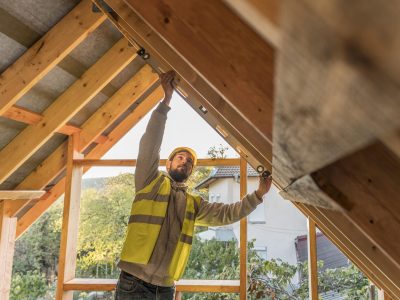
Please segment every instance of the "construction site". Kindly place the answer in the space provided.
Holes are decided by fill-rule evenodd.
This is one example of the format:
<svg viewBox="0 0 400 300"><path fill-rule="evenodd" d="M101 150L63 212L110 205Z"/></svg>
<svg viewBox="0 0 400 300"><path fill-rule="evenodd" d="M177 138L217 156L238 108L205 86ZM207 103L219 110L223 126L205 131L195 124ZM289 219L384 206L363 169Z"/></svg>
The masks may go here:
<svg viewBox="0 0 400 300"><path fill-rule="evenodd" d="M323 234L365 277L374 288L369 297L337 298L348 299L400 300L400 37L399 33L400 1L289 0L16 0L0 0L0 300L41 298L12 298L13 264L17 263L15 245L61 196L62 210L54 296L58 300L107 298L77 298L75 291L114 292L117 278L80 277L77 272L78 238L83 175L93 167L136 167L136 158L107 159L101 158L165 98L159 75L173 69L175 92L224 140L238 153L238 158L198 158L197 167L236 167L241 176L233 175L240 186L240 199L250 192L247 184L249 168L272 175L273 184L283 201L289 201L307 221L308 233L297 240L307 246L308 299L322 299L318 286L317 237ZM254 296L249 282L247 221L245 217L240 221L239 274L238 279L180 279L175 282L175 300L186 299L187 294L208 293L217 299L304 299L300 298L281 298L269 289L260 291ZM197 185L208 187L220 174L215 173ZM161 157L160 166L168 165L168 157Z"/></svg>

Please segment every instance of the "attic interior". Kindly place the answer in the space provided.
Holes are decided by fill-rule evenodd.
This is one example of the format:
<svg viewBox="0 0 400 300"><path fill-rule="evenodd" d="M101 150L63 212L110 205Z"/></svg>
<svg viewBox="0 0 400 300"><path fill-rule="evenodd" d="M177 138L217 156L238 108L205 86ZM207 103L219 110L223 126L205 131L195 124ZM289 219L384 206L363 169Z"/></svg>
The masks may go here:
<svg viewBox="0 0 400 300"><path fill-rule="evenodd" d="M395 26L400 18L400 3L396 1L326 1L230 0L218 1L106 0L0 1L0 221L0 299L8 299L9 295L15 242L65 191L66 207L64 211L57 299L71 299L73 289L108 290L115 288L115 282L75 279L73 258L76 254L77 209L80 177L93 165L107 164L132 165L134 161L107 162L99 160L114 144L164 97L157 74L172 69L177 73L177 90L191 107L235 149L241 154L241 159L229 163L264 167L270 171L282 197L291 202L344 253L383 293L381 299L400 299L400 244L396 235L400 228L400 114L399 95L400 61L398 57L400 38ZM177 296L184 291L220 291L240 293L240 299L246 299L246 268L242 269L240 282L177 283ZM317 293L311 292L310 299L318 299ZM204 160L204 164L225 164Z"/></svg>

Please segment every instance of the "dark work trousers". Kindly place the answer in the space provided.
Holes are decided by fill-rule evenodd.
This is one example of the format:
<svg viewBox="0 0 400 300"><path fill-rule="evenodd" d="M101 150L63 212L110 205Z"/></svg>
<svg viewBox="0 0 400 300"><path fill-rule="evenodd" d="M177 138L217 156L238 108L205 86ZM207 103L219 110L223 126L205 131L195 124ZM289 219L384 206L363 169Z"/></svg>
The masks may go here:
<svg viewBox="0 0 400 300"><path fill-rule="evenodd" d="M121 273L117 284L115 296L115 300L174 300L175 287L164 287L150 284L128 273L121 271Z"/></svg>

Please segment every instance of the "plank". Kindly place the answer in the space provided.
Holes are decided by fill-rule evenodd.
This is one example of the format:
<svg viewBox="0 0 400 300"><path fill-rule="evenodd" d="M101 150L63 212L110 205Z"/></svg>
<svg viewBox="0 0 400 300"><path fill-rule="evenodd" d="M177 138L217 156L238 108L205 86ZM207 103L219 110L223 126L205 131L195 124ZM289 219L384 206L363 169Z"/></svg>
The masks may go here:
<svg viewBox="0 0 400 300"><path fill-rule="evenodd" d="M30 199L36 199L41 197L45 192L46 191L26 190L0 190L0 200L11 200Z"/></svg>
<svg viewBox="0 0 400 300"><path fill-rule="evenodd" d="M147 65L143 67L129 80L109 99L82 125L82 129L80 133L79 151L82 152L93 142L98 142L100 138L102 144L106 143L109 138L100 134L117 120L134 102L138 101L145 92L154 85L158 79L157 75L153 73L150 67ZM17 189L22 189L35 187L38 188L43 188L48 184L65 169L66 161L66 150L67 141L61 145L47 158L29 175L17 186ZM20 210L22 210L26 203L21 205Z"/></svg>
<svg viewBox="0 0 400 300"><path fill-rule="evenodd" d="M319 300L318 289L318 275L317 256L317 252L316 229L316 225L314 221L309 217L307 218L308 232L307 238L308 238L307 244L308 246L308 267L309 289L309 300Z"/></svg>
<svg viewBox="0 0 400 300"><path fill-rule="evenodd" d="M247 280L247 221L247 217L240 220L240 296L239 294L240 300L246 300L247 298L248 283ZM247 195L247 162L242 156L240 159L240 200Z"/></svg>
<svg viewBox="0 0 400 300"><path fill-rule="evenodd" d="M207 80L224 99L230 103L245 117L247 121L260 131L263 136L271 140L272 136L273 82L274 51L265 41L250 28L236 15L220 1L213 2L197 0L182 2L178 0L172 0L167 3L159 0L145 1L136 1L126 0L125 2L156 32L199 72L200 76Z"/></svg>
<svg viewBox="0 0 400 300"><path fill-rule="evenodd" d="M387 148L381 142L377 142L362 150L356 152L339 160L312 174L313 178L317 182L322 190L329 194L328 188L332 187L346 197L351 204L351 208L345 211L345 215L348 219L371 239L392 261L396 266L400 268L400 245L397 240L392 238L391 235L399 230L400 226L400 202L398 201L400 192L399 181L400 183L400 158Z"/></svg>
<svg viewBox="0 0 400 300"><path fill-rule="evenodd" d="M4 72L0 75L0 115L2 115L21 97L34 85L41 79L56 65L87 37L87 35L95 29L106 19L104 15L91 12L91 0L85 0L80 3L58 23L29 49L11 66Z"/></svg>
<svg viewBox="0 0 400 300"><path fill-rule="evenodd" d="M83 159L81 160L74 160L74 164L78 165L87 166L111 166L109 167L116 166L124 166L135 167L138 160L134 159ZM233 159L197 159L197 166L235 166L239 165L240 161L241 160L232 158ZM159 165L161 166L165 166L167 159L161 159Z"/></svg>
<svg viewBox="0 0 400 300"><path fill-rule="evenodd" d="M134 126L153 108L164 98L163 88L159 87L148 96L123 120L109 133L107 141L94 147L86 156L86 158L93 159L97 159L101 157L113 146ZM18 220L16 237L18 238L44 213L64 192L65 178L64 177L40 199L40 201L36 203L23 215ZM86 167L83 172L85 172L90 168Z"/></svg>
<svg viewBox="0 0 400 300"><path fill-rule="evenodd" d="M16 229L17 219L10 216L10 209L11 201L4 200L0 202L0 298L5 300L9 298L11 286L12 270L14 252Z"/></svg>
<svg viewBox="0 0 400 300"><path fill-rule="evenodd" d="M239 293L239 280L180 280L175 283L177 292L198 292L233 293ZM114 290L116 285L117 281L116 279L103 279L81 278L75 278L65 283L64 284L64 290L74 290L97 291L110 291Z"/></svg>
<svg viewBox="0 0 400 300"><path fill-rule="evenodd" d="M398 5L394 0L381 5L381 1L371 1L371 3L354 3L347 5L340 1L314 1L302 0L282 2L281 13L282 50L277 63L276 94L274 128L274 177L285 187L295 180L368 145L376 139L398 130L400 126L400 107L398 101L400 94L400 88L398 84L399 60L394 54L399 52L400 47L399 38L394 28L399 19ZM390 68L397 67L397 76L393 76L388 66L390 56Z"/></svg>
<svg viewBox="0 0 400 300"><path fill-rule="evenodd" d="M69 137L68 142L67 171L66 170L65 191L63 217L61 235L58 270L56 295L55 299L60 300L73 300L73 292L63 290L63 285L65 281L69 281L75 277L77 251L78 233L80 213L81 185L83 171L83 167L73 165L73 160L84 156L78 152L79 132Z"/></svg>
<svg viewBox="0 0 400 300"><path fill-rule="evenodd" d="M277 49L279 49L281 45L281 37L279 27L280 5L282 1L276 0L224 0L223 2L228 6L247 23L271 45Z"/></svg>
<svg viewBox="0 0 400 300"><path fill-rule="evenodd" d="M241 149L252 149L251 153L246 153L248 159L252 161L253 166L261 163L271 170L272 153L271 142L260 134L259 130L250 124L242 115L223 99L218 94L199 74L197 70L195 69L186 61L168 44L163 40L146 24L121 0L107 0L107 2L118 15L117 21L110 16L112 21L124 35L134 43L136 41L141 44L163 70L174 69L177 74L177 86L188 96L184 100L208 123L214 128L221 125L229 134L225 139L235 148L240 145ZM209 111L205 114L200 110L200 106L204 106Z"/></svg>
<svg viewBox="0 0 400 300"><path fill-rule="evenodd" d="M364 233L360 230L349 220L341 213L311 206L300 203L294 203L296 207L308 217L312 217L316 222L320 230L376 285L388 291L392 295L400 295L400 278L398 275L400 271L384 253L372 242L366 237ZM400 299L399 297L393 299Z"/></svg>
<svg viewBox="0 0 400 300"><path fill-rule="evenodd" d="M2 116L4 117L30 125L37 124L43 119L42 115L31 111L27 109L15 105L8 109L8 111ZM58 130L57 132L65 135L70 135L76 132L82 131L80 130L82 129L78 127L67 123ZM103 140L105 138L103 137L99 137L99 142Z"/></svg>
<svg viewBox="0 0 400 300"><path fill-rule="evenodd" d="M85 105L111 80L136 57L136 53L129 47L128 43L125 39L121 39L80 78L75 82L60 96L55 100L51 106L44 111L42 121L37 124L29 126L19 134L6 146L0 151L0 164L2 167L0 174L0 183L3 182L38 149L61 127Z"/></svg>

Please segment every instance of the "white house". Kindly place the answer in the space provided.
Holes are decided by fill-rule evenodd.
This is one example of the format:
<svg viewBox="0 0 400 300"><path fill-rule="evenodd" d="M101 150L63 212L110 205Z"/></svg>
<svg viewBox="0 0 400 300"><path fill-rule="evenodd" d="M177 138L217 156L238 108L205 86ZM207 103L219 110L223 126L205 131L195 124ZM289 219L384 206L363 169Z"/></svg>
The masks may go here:
<svg viewBox="0 0 400 300"><path fill-rule="evenodd" d="M271 191L265 196L263 204L259 205L255 211L248 218L248 240L255 239L255 247L259 254L266 259L279 258L291 264L297 264L297 256L295 244L295 240L299 236L307 234L307 224L306 219L296 207L290 202L281 198L278 194L276 188L272 187ZM216 168L207 179L200 183L196 188L209 188L209 201L214 202L232 203L240 200L240 186L239 182L240 176L240 171L238 166L227 166ZM212 237L223 240L230 239L234 236L239 240L239 222L234 224L217 228L211 228L207 231L199 234L200 238L208 239ZM248 192L253 192L258 186L258 173L250 167L248 169Z"/></svg>

